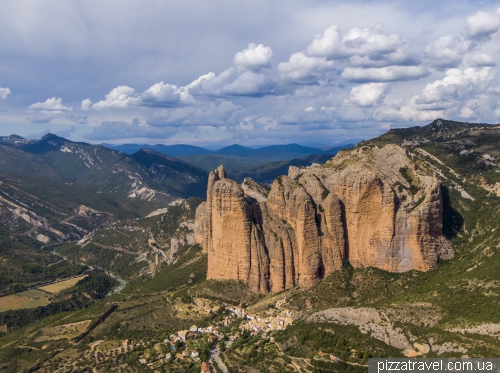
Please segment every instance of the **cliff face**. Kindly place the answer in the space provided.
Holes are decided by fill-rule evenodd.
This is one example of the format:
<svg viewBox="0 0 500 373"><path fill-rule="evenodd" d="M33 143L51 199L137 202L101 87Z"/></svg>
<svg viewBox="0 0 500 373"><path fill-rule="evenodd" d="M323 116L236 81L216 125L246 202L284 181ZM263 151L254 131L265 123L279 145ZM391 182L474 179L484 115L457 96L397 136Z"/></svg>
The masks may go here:
<svg viewBox="0 0 500 373"><path fill-rule="evenodd" d="M364 147L340 153L322 167L301 168L291 167L288 176L282 176L275 180L270 191L247 178L242 185L228 179L222 166L210 174L207 191L207 200L197 209L195 235L197 241L208 254L208 279L230 279L246 281L253 289L263 292L284 290L295 285L309 287L341 267L346 259L355 267L372 266L395 272L417 270L426 271L436 267L439 259L451 258L454 252L442 232L442 199L438 179L430 172L413 163L401 147L388 145L381 149Z"/></svg>

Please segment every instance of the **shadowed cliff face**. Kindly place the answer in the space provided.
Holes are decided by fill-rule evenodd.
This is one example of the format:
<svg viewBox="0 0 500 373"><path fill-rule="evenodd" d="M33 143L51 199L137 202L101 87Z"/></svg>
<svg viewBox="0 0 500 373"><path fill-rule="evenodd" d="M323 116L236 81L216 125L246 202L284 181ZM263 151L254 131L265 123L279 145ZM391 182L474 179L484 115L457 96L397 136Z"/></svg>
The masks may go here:
<svg viewBox="0 0 500 373"><path fill-rule="evenodd" d="M388 145L381 149L364 147L342 152L321 167L300 168L290 167L289 176L282 176L275 180L269 192L248 178L242 186L227 178L222 166L210 174L207 191L207 200L199 206L196 215L196 239L208 254L208 279L225 279L242 280L258 291L280 291L295 286L310 287L339 268L347 259L354 267L371 266L394 272L413 270L427 271L436 267L439 259L449 259L454 255L450 245L442 233L443 221L443 207L440 184L434 174L422 165L413 163L404 150L396 145Z"/></svg>

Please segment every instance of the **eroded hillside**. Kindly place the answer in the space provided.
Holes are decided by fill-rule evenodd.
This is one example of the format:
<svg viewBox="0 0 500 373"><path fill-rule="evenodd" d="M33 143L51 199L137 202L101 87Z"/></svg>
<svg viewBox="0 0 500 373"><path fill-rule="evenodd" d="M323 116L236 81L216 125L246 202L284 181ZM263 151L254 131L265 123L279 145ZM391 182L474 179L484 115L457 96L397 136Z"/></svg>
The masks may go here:
<svg viewBox="0 0 500 373"><path fill-rule="evenodd" d="M187 200L180 199L161 209L155 211L143 218L125 220L93 231L78 241L57 247L57 253L71 259L93 266L99 267L116 274L125 280L129 281L137 278L153 276L165 266L176 263L180 256L195 244L194 239L194 218L196 208L201 200L194 198Z"/></svg>

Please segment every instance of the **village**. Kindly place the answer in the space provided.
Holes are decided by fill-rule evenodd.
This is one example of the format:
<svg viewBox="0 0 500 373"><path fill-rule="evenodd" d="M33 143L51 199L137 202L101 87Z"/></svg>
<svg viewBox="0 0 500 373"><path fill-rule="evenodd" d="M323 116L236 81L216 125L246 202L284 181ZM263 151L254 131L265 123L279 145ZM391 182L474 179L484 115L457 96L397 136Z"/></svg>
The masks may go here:
<svg viewBox="0 0 500 373"><path fill-rule="evenodd" d="M176 331L163 340L156 350L161 351L155 355L150 353L139 358L139 364L147 366L152 370L156 370L165 365L189 360L200 364L201 373L216 372L227 372L227 368L220 358L220 354L230 347L244 333L249 333L253 337L265 339L274 344L273 331L284 330L293 323L297 316L292 312L284 308L285 300L276 301L276 306L260 312L248 313L246 308L228 304L208 306L200 306L206 313L221 312L225 315L217 325L210 325L203 328L193 324L189 329ZM121 345L126 349L129 344L129 340L124 340Z"/></svg>
<svg viewBox="0 0 500 373"><path fill-rule="evenodd" d="M135 356L134 360L144 371L148 370L159 373L185 371L207 373L229 373L235 356L242 356L240 352L249 348L244 346L268 346L265 350L273 351L291 366L299 371L312 366L312 360L297 358L283 358L280 345L273 336L275 332L283 331L296 322L302 314L286 309L286 299L277 301L256 307L248 307L221 303L194 298L191 304L191 311L196 307L197 311L208 316L199 320L199 325L192 325L188 328L169 332L159 339L130 339L113 342L100 340L92 344L90 353L88 357L94 359L98 364L111 356L117 357L125 355ZM334 363L344 361L334 355L317 350L313 359ZM85 363L81 360L77 365Z"/></svg>

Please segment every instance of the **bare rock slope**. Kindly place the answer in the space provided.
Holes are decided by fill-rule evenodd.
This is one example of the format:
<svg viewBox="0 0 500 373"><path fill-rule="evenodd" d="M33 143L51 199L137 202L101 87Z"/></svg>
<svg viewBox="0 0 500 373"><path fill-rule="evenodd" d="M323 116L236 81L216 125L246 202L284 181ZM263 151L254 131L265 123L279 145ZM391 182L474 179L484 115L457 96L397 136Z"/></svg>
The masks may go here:
<svg viewBox="0 0 500 373"><path fill-rule="evenodd" d="M432 170L411 160L405 150L394 144L381 148L365 146L342 152L322 166L303 168L291 167L288 176L281 176L275 180L269 193L261 186L247 178L242 186L227 177L223 166L210 173L206 201L200 205L196 213L196 239L208 254L208 279L227 279L242 280L258 291L280 291L296 285L310 287L339 268L347 259L354 267L371 266L394 272L413 270L427 271L436 267L440 258L447 259L453 257L453 250L442 232L442 199L439 181Z"/></svg>

